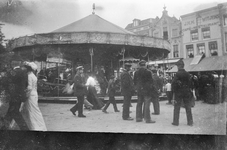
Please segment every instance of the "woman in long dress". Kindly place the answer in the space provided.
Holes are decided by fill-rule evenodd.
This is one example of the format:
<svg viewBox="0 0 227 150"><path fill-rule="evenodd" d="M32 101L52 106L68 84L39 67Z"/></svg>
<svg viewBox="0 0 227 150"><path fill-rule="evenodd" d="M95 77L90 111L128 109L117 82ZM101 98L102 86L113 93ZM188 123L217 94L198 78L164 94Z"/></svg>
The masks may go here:
<svg viewBox="0 0 227 150"><path fill-rule="evenodd" d="M41 112L38 105L38 101L37 84L37 78L34 73L37 69L37 65L33 62L31 62L26 65L26 66L28 73L28 79L27 96L28 98L24 105L24 116L27 124L30 130L47 131L47 129Z"/></svg>

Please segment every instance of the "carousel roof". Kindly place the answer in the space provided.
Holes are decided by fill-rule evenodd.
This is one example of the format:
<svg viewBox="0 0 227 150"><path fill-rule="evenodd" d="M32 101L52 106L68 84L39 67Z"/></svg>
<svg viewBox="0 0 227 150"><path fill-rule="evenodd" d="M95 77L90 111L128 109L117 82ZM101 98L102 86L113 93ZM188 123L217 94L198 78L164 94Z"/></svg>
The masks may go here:
<svg viewBox="0 0 227 150"><path fill-rule="evenodd" d="M171 49L171 45L168 41L161 38L157 38L148 36L135 35L135 34L99 17L98 15L93 14L72 23L63 27L48 33L44 33L36 34L29 36L25 36L16 38L11 40L11 49L15 51L19 50L23 50L27 48L34 47L38 47L50 45L69 45L78 46L77 49L80 47L88 47L95 44L96 45L106 46L107 49L110 46L120 47L127 49L137 49L146 51L150 51L159 54L165 54L165 57L169 53Z"/></svg>
<svg viewBox="0 0 227 150"><path fill-rule="evenodd" d="M74 32L102 32L115 33L126 34L130 34L134 35L134 33L126 30L104 19L95 14L92 14L88 16L72 23L56 30L55 30L50 33L57 33Z"/></svg>

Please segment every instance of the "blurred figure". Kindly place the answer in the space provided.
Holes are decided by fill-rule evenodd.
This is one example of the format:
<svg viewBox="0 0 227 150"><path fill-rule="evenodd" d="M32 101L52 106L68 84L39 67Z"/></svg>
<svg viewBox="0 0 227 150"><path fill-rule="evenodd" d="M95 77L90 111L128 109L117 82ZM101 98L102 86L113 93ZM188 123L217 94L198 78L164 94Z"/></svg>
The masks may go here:
<svg viewBox="0 0 227 150"><path fill-rule="evenodd" d="M95 87L97 86L98 82L95 78L95 76L91 74L91 76L89 76L85 85L86 85L88 90L86 91L88 92L87 95L87 100L93 105L92 109L101 109L104 105L104 103L99 99L97 95L97 91Z"/></svg>
<svg viewBox="0 0 227 150"><path fill-rule="evenodd" d="M171 84L170 80L168 80L166 86L165 84L167 99L168 97L168 103L165 104L172 104L172 98L173 96Z"/></svg>
<svg viewBox="0 0 227 150"><path fill-rule="evenodd" d="M109 113L106 111L110 104L111 102L113 105L114 111L116 112L120 112L117 107L115 99L115 95L116 89L115 83L116 79L115 81L115 77L113 74L110 78L109 82L108 83L108 87L107 91L108 89L107 93L109 97L109 100L106 104L102 111L105 113Z"/></svg>

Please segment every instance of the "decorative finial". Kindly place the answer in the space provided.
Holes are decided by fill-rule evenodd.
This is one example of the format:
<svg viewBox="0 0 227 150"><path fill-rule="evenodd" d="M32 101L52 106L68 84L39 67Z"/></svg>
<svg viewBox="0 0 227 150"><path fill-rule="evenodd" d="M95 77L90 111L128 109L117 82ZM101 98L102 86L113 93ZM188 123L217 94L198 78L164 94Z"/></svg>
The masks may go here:
<svg viewBox="0 0 227 150"><path fill-rule="evenodd" d="M164 10L166 10L166 6L164 5L163 9L164 7Z"/></svg>
<svg viewBox="0 0 227 150"><path fill-rule="evenodd" d="M93 3L93 10L92 14L95 14L95 3Z"/></svg>

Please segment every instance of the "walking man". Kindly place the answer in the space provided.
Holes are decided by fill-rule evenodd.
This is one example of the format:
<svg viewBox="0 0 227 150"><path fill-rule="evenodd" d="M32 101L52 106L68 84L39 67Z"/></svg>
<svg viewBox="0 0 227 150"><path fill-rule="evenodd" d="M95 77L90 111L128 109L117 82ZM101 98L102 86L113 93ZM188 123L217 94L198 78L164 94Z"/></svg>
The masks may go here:
<svg viewBox="0 0 227 150"><path fill-rule="evenodd" d="M111 102L113 105L115 113L116 112L120 112L117 108L116 102L115 99L116 86L115 85L115 77L113 74L110 78L109 82L108 83L108 89L107 93L109 97L109 100L104 107L102 111L102 112L107 113L109 112L106 111L110 104Z"/></svg>
<svg viewBox="0 0 227 150"><path fill-rule="evenodd" d="M86 94L85 77L83 71L83 66L79 66L76 68L77 72L73 80L74 82L74 92L75 96L77 96L78 103L73 107L69 110L74 114L72 115L76 115L75 113L78 109L78 117L86 117L83 113L83 109L84 97Z"/></svg>
<svg viewBox="0 0 227 150"><path fill-rule="evenodd" d="M134 89L133 84L133 80L130 74L129 73L131 66L131 64L127 63L125 65L125 69L123 71L121 75L121 92L124 97L123 108L122 116L123 120L132 120L134 119L129 116L130 111L129 108L130 110L130 105L131 99Z"/></svg>
<svg viewBox="0 0 227 150"><path fill-rule="evenodd" d="M178 71L175 76L172 82L172 89L175 95L174 113L172 126L173 125L178 126L179 124L179 117L180 109L182 101L184 102L186 111L187 119L187 123L190 127L191 126L193 125L193 121L191 109L191 102L192 96L191 89L190 74L184 70L184 63L182 59L176 63L176 64L178 68Z"/></svg>
<svg viewBox="0 0 227 150"><path fill-rule="evenodd" d="M140 68L135 72L134 77L134 83L136 87L137 91L138 99L136 109L136 122L142 122L144 117L145 122L148 123L154 123L156 122L151 120L150 111L151 92L153 89L153 81L151 72L147 69L146 63L147 62L143 60L139 62L139 64ZM143 106L144 104L144 110L142 110ZM144 115L143 113L144 111Z"/></svg>

